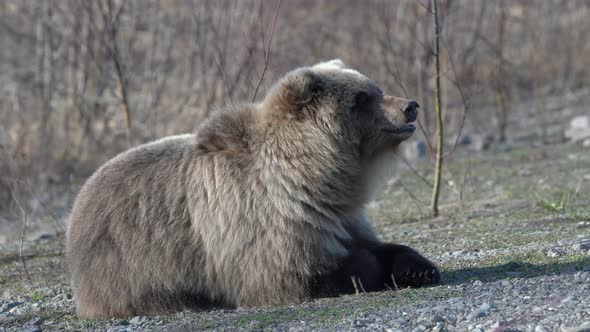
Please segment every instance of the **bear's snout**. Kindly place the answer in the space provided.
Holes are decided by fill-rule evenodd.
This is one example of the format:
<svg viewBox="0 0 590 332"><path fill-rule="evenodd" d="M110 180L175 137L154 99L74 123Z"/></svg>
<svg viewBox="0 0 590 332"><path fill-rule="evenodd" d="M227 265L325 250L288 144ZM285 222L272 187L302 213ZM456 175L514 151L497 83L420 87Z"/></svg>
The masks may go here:
<svg viewBox="0 0 590 332"><path fill-rule="evenodd" d="M401 110L404 115L406 119L407 124L408 123L416 121L418 112L419 104L415 101L412 100L407 102L403 104L400 110Z"/></svg>

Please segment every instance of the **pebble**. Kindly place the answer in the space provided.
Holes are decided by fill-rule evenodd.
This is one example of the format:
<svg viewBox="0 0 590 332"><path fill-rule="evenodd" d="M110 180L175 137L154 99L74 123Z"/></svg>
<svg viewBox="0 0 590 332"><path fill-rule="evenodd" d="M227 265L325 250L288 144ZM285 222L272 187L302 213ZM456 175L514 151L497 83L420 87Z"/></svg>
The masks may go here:
<svg viewBox="0 0 590 332"><path fill-rule="evenodd" d="M563 250L559 248L550 248L547 252L547 256L553 258L559 257L564 255L565 254L564 250Z"/></svg>
<svg viewBox="0 0 590 332"><path fill-rule="evenodd" d="M0 314L0 326L6 325L7 324L16 319L15 318L13 315L12 315L8 313L3 313L5 314Z"/></svg>
<svg viewBox="0 0 590 332"><path fill-rule="evenodd" d="M26 323L29 325L38 326L42 324L43 320L39 317L34 317Z"/></svg>
<svg viewBox="0 0 590 332"><path fill-rule="evenodd" d="M590 332L590 321L588 321L578 326L572 327L562 327L562 332Z"/></svg>
<svg viewBox="0 0 590 332"><path fill-rule="evenodd" d="M574 245L573 248L575 251L582 252L582 251L584 252L590 250L590 241L583 241L585 242L581 242Z"/></svg>
<svg viewBox="0 0 590 332"><path fill-rule="evenodd" d="M574 296L569 296L567 297L562 300L561 299L561 303L568 303L576 300L578 299Z"/></svg>
<svg viewBox="0 0 590 332"><path fill-rule="evenodd" d="M22 302L18 302L14 301L16 302L8 302L4 304L0 307L0 313L3 313L8 311L24 303Z"/></svg>
<svg viewBox="0 0 590 332"><path fill-rule="evenodd" d="M444 324L440 322L438 322L431 330L431 332L442 332L444 329Z"/></svg>
<svg viewBox="0 0 590 332"><path fill-rule="evenodd" d="M423 332L427 330L427 327L426 327L422 325L418 325L417 327L412 330L412 332Z"/></svg>
<svg viewBox="0 0 590 332"><path fill-rule="evenodd" d="M471 312L467 317L467 319L472 319L484 317L488 315L490 310L493 308L490 304L484 303L479 307Z"/></svg>
<svg viewBox="0 0 590 332"><path fill-rule="evenodd" d="M542 325L538 325L536 326L534 331L537 332L550 332L550 330L546 327Z"/></svg>
<svg viewBox="0 0 590 332"><path fill-rule="evenodd" d="M366 326L366 322L362 320L353 320L352 325L353 327L357 328L364 327Z"/></svg>
<svg viewBox="0 0 590 332"><path fill-rule="evenodd" d="M50 240L54 238L54 234L47 233L43 233L39 235L36 240L39 241L45 241Z"/></svg>
<svg viewBox="0 0 590 332"><path fill-rule="evenodd" d="M26 306L18 306L9 310L8 312L11 314L18 316L25 314L27 311L27 310Z"/></svg>
<svg viewBox="0 0 590 332"><path fill-rule="evenodd" d="M143 322L144 318L143 316L136 316L132 318L129 321L130 324L135 325L139 324Z"/></svg>
<svg viewBox="0 0 590 332"><path fill-rule="evenodd" d="M33 327L26 328L21 331L23 332L42 332L42 329L41 328L37 326L33 326Z"/></svg>

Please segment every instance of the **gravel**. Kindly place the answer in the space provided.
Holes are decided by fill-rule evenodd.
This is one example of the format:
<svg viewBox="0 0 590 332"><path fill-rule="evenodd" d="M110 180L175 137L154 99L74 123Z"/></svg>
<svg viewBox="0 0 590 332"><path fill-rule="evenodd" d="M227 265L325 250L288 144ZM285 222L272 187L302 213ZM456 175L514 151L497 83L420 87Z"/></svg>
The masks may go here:
<svg viewBox="0 0 590 332"><path fill-rule="evenodd" d="M510 331L558 331L571 332L590 331L590 272L578 271L573 273L552 274L528 278L509 278L486 282L476 280L469 284L441 285L424 290L423 294L444 294L439 298L427 299L416 303L405 298L408 291L349 296L338 299L326 299L287 308L316 310L319 315L338 301L348 301L361 303L387 300L384 305L372 307L368 310L352 310L329 324L310 315L297 318L281 317L274 322L264 322L263 313L273 317L275 308L230 310L220 310L197 313L187 311L168 316L136 316L127 320L113 319L97 327L89 322L72 317L57 322L39 317L36 313L57 310L73 314L74 306L72 299L67 296L48 295L36 303L14 300L1 302L0 326L17 320L24 322L7 327L0 327L1 331L44 331L68 329L119 331L170 330L195 328L205 318L217 326L243 330L267 328L273 331L306 331L310 330L369 331L477 331L489 332ZM240 317L250 319L246 324L235 326ZM52 290L52 294L59 293L60 289Z"/></svg>
<svg viewBox="0 0 590 332"><path fill-rule="evenodd" d="M590 272L579 272L574 274L524 279L520 278L514 279L508 284L502 281L491 282L480 285L473 285L469 287L448 286L460 290L460 297L451 298L438 303L434 307L429 305L404 308L404 312L422 312L418 315L409 315L409 320L392 328L423 330L441 330L445 328L455 331L503 331L508 329L519 331L539 331L560 329L566 331L582 331L589 328L590 320ZM371 323L378 317L383 321L395 322L395 317L399 315L399 311L384 310L376 313L372 313L366 317L367 327L361 330L379 330L383 324L375 325ZM462 299L476 298L486 302L476 304ZM337 330L345 329L345 325L337 325ZM503 296L506 294L519 293L519 296ZM436 317L436 321L426 319L424 317Z"/></svg>

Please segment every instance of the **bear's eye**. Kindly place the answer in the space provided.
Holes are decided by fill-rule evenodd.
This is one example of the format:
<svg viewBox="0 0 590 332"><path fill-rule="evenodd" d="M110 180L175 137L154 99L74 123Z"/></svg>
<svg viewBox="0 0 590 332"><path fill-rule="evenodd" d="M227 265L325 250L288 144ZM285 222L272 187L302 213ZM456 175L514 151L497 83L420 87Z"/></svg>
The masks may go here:
<svg viewBox="0 0 590 332"><path fill-rule="evenodd" d="M356 106L363 106L370 102L370 97L368 93L363 91L359 92L358 92L355 97L355 102Z"/></svg>

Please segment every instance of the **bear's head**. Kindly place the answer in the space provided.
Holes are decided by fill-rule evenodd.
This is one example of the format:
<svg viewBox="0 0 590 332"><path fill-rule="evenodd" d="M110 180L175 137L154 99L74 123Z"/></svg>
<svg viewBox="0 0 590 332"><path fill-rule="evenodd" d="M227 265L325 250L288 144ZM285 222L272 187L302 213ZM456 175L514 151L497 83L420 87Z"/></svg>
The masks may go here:
<svg viewBox="0 0 590 332"><path fill-rule="evenodd" d="M385 95L376 83L357 71L346 67L341 60L333 60L310 67L299 68L289 73L271 89L259 107L266 121L266 131L270 133L265 141L272 140L276 151L269 152L275 155L285 152L281 158L290 160L285 164L298 164L293 170L303 170L311 175L317 170L322 171L320 182L332 184L346 182L351 191L358 192L357 203L363 203L373 198L375 191L387 180L397 146L410 137L417 128L412 124L416 119L419 105L414 101Z"/></svg>
<svg viewBox="0 0 590 332"><path fill-rule="evenodd" d="M415 101L385 95L376 83L355 70L347 68L341 60L320 63L312 67L299 68L287 74L268 94L262 104L272 118L275 126L278 118L301 131L308 132L315 132L320 135L324 135L328 139L358 150L359 158L368 159L385 150L393 150L403 141L410 137L417 128L411 123L416 120L419 106Z"/></svg>

